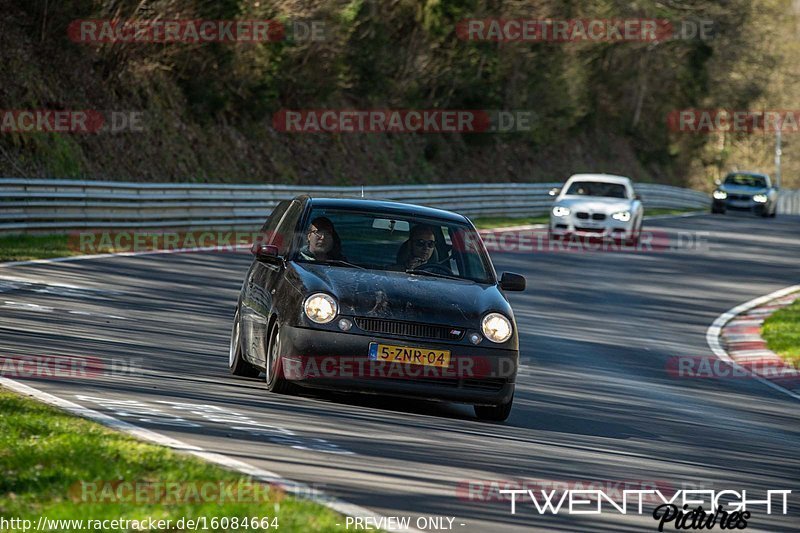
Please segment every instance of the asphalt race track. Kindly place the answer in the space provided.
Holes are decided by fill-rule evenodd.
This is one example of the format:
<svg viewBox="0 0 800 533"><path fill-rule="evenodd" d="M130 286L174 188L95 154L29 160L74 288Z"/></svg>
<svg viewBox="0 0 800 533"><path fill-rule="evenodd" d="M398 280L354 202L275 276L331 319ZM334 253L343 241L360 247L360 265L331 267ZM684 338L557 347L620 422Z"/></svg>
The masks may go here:
<svg viewBox="0 0 800 533"><path fill-rule="evenodd" d="M752 379L676 378L666 372L671 357L711 355L704 336L716 316L745 301L798 282L800 259L800 217L703 216L654 220L646 226L665 231L669 238L707 231L700 249L643 253L494 253L495 268L526 274L529 288L524 293L509 293L519 327L524 369L518 380L514 410L506 424L478 423L469 406L321 393L293 397L270 395L261 380L234 378L228 374L228 344L233 307L251 256L245 253L202 253L111 257L0 268L0 337L4 356L79 356L140 366L142 372L120 377L102 375L79 379L24 379L25 384L215 452L226 454L387 516L454 516L456 531L656 531L657 522L647 514L541 515L522 500L513 516L508 503L485 489L493 482L629 482L635 490L643 485L746 491L762 497L766 490L790 489L794 499L788 515L767 514L758 506L747 526L751 531L798 531L800 516L800 402Z"/></svg>

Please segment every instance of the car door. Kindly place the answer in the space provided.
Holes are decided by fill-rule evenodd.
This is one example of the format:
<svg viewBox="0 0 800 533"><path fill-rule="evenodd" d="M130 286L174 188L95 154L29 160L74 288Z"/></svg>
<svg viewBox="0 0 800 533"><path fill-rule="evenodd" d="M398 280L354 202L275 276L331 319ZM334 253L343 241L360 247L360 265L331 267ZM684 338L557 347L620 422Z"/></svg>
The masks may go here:
<svg viewBox="0 0 800 533"><path fill-rule="evenodd" d="M248 360L259 366L265 365L266 343L268 336L269 317L275 312L275 295L283 279L285 268L282 263L270 263L254 259L247 277L241 309L243 344ZM297 200L280 202L261 231L262 243L277 245L280 256L285 256L290 250L296 226L303 209L302 201Z"/></svg>

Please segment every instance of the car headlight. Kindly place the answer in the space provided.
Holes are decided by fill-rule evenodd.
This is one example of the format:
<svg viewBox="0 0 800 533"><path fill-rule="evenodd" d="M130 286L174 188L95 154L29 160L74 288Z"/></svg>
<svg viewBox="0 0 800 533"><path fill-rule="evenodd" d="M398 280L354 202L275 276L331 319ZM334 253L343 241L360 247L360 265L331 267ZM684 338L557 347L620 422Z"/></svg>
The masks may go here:
<svg viewBox="0 0 800 533"><path fill-rule="evenodd" d="M562 217L566 216L570 214L570 209L566 207L560 206L555 206L552 211L552 214L557 217Z"/></svg>
<svg viewBox="0 0 800 533"><path fill-rule="evenodd" d="M630 221L631 217L631 213L628 211L623 211L619 212L616 212L611 215L612 219L623 222L627 222Z"/></svg>
<svg viewBox="0 0 800 533"><path fill-rule="evenodd" d="M316 323L323 324L331 322L335 318L338 313L338 305L335 299L329 295L324 293L315 293L305 299L303 306L304 312L309 319Z"/></svg>
<svg viewBox="0 0 800 533"><path fill-rule="evenodd" d="M506 341L511 337L512 331L511 321L500 313L489 313L482 319L481 328L484 336L491 341L497 343L502 343Z"/></svg>
<svg viewBox="0 0 800 533"><path fill-rule="evenodd" d="M715 190L712 194L713 198L719 200L723 200L727 198L727 193L724 191L719 190Z"/></svg>
<svg viewBox="0 0 800 533"><path fill-rule="evenodd" d="M768 199L767 195L763 194L757 194L753 196L753 200L758 203L766 203Z"/></svg>

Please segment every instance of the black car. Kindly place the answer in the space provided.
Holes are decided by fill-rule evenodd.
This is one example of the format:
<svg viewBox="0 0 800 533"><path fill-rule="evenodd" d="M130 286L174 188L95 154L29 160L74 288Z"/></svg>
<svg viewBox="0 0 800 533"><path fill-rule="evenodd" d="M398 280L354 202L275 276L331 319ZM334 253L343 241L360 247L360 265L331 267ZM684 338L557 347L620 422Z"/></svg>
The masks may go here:
<svg viewBox="0 0 800 533"><path fill-rule="evenodd" d="M526 278L506 271L499 280L478 233L468 218L451 212L395 202L302 196L278 204L261 231L262 238L253 246L254 259L243 284L235 312L228 364L233 375L255 377L263 370L269 391L288 392L299 386L433 399L473 404L478 419L505 420L511 411L519 358L518 335L512 309L503 291L522 291Z"/></svg>
<svg viewBox="0 0 800 533"><path fill-rule="evenodd" d="M777 212L778 194L778 187L772 185L769 175L751 172L732 172L727 175L723 182L717 182L717 188L712 194L712 202L711 213L716 214L723 214L727 211L744 211L765 217L775 217Z"/></svg>

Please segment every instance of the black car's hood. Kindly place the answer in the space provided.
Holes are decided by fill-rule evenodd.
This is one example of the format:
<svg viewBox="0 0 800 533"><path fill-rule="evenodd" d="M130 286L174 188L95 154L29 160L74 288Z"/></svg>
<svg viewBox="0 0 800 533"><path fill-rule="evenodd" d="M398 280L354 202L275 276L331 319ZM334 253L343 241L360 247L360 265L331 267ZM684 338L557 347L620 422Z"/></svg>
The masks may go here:
<svg viewBox="0 0 800 533"><path fill-rule="evenodd" d="M498 311L512 318L511 307L498 288L493 285L483 285L468 281L458 281L389 271L369 270L332 266L290 262L287 267L292 270L287 277L305 296L315 292L326 292L337 296L341 315L390 318L400 320L443 324L475 329L480 327L480 318L489 311Z"/></svg>

